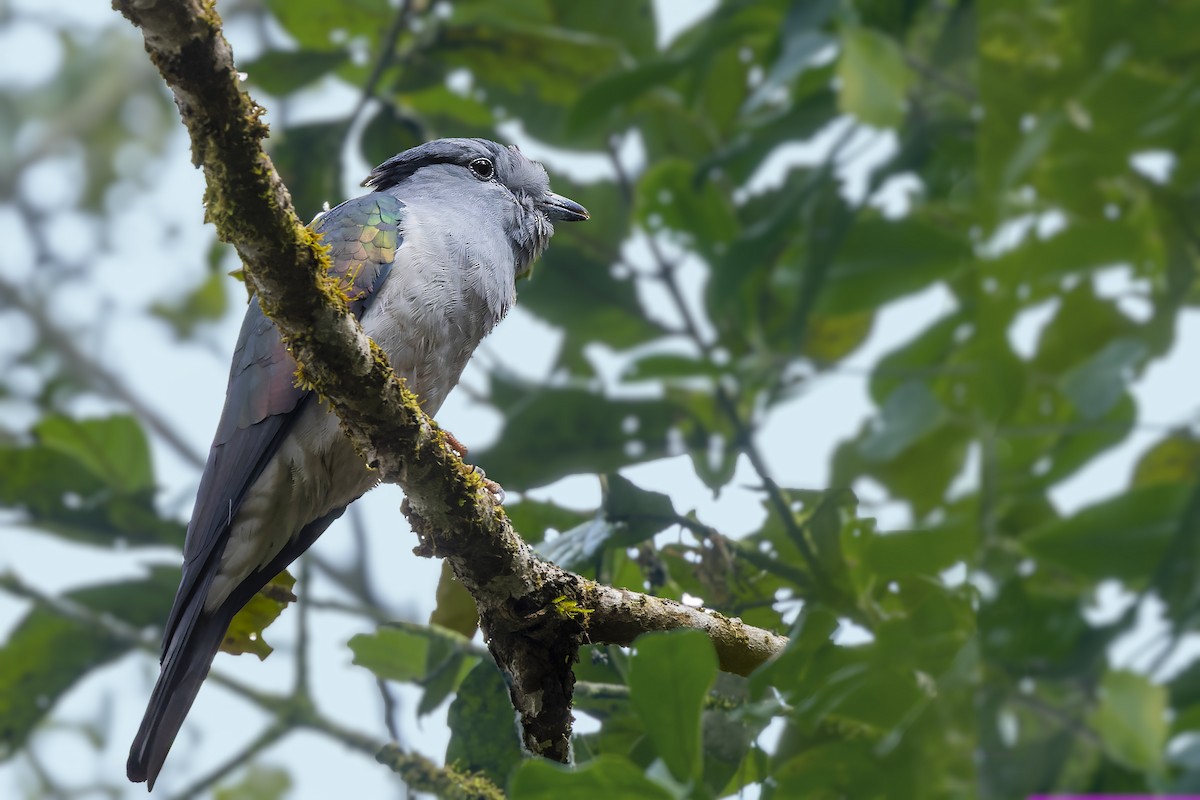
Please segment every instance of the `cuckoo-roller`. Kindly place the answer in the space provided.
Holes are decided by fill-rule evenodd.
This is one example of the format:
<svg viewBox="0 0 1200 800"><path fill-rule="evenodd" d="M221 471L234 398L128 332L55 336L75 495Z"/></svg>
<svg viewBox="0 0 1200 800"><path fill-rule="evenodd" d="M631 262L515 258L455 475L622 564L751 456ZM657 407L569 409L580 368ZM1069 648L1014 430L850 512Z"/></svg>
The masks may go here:
<svg viewBox="0 0 1200 800"><path fill-rule="evenodd" d="M515 302L515 280L528 272L553 235L555 222L587 220L588 213L580 204L551 192L545 169L515 148L480 139L441 139L408 150L379 165L362 184L373 191L322 213L312 224L329 250L335 275L347 287L353 311L431 416L456 384L472 352ZM295 384L296 365L272 322L252 299L234 352L225 404L200 483L185 542L181 583L164 629L160 674L127 761L128 778L153 784L223 640L232 618L265 584L303 553L352 502L378 482L325 404Z"/></svg>

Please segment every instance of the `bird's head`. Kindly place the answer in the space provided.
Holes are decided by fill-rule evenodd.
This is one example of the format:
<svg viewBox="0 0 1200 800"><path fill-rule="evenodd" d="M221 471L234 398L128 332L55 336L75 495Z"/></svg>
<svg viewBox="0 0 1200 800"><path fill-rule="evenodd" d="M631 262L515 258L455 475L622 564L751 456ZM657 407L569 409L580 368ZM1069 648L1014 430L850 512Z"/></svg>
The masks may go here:
<svg viewBox="0 0 1200 800"><path fill-rule="evenodd" d="M518 277L529 272L533 262L545 247L554 231L554 223L588 220L588 212L582 205L551 191L548 177L542 165L529 159L516 146L505 146L489 140L474 138L454 138L434 140L402 152L375 168L362 185L380 191L393 190L403 200L409 189L435 195L450 207L462 207L466 213L496 214L514 244Z"/></svg>

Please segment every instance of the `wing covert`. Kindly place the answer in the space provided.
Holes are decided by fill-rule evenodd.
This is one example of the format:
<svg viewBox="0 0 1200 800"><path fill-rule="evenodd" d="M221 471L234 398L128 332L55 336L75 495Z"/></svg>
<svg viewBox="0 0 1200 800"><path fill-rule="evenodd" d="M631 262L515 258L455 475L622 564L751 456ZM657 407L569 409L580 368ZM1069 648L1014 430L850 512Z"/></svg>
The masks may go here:
<svg viewBox="0 0 1200 800"><path fill-rule="evenodd" d="M258 303L252 298L242 326L232 360L225 405L201 480L185 543L182 581L164 632L164 654L194 595L207 594L207 580L224 548L223 534L237 512L245 493L262 472L305 403L312 402L311 393L295 386L296 364L274 324L263 313ZM388 194L376 192L344 203L318 216L311 225L330 249L331 272L343 282L353 313L360 318L390 270L403 240L401 226L405 204Z"/></svg>

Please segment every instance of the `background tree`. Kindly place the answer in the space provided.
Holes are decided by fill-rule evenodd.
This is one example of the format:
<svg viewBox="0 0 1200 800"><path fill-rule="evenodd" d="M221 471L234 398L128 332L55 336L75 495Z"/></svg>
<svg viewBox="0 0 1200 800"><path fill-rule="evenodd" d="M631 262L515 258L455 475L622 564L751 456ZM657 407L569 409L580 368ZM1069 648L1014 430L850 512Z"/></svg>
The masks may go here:
<svg viewBox="0 0 1200 800"><path fill-rule="evenodd" d="M221 8L249 88L270 109L272 155L303 218L353 187L366 167L418 141L447 134L520 140L594 216L581 229L563 229L532 279L519 288L523 338L501 334L442 418L508 492L514 527L566 567L599 581L685 600L791 635L779 659L744 680L717 673L708 642L697 634L589 650L577 666L577 708L593 721L575 740L575 774L533 760L520 764L504 681L474 643L474 608L452 580L440 584L435 604L413 605L421 561L400 557L413 540L394 529L396 495L382 495L388 513L328 535L299 572L304 601L265 633L288 644L262 665L219 658L213 680L263 710L268 721L254 737L205 762L204 739L228 737L250 711L194 725L205 732L192 764L171 761L163 788L186 794L326 796L311 781L300 729L373 755L387 734L401 742L380 760L405 770L409 786L445 794L446 770L412 759L419 716L445 714L450 734L443 760L507 787L511 796L1017 797L1051 790L1196 791L1196 2L730 2L700 12L648 3L230 3ZM0 755L6 780L31 797L125 792L120 766L131 729L118 698L140 695L176 576L147 557L178 545L209 424L155 408L194 391L206 357L224 371L228 348L213 333L241 314L236 264L222 245L202 264L198 179L181 164L181 129L135 32L117 16L50 15L36 4L8 7L2 35L41 56L4 70L2 356L5 629L0 661ZM844 421L810 412L839 380L862 380L876 408L828 454L811 451ZM385 720L329 702L348 675L378 676ZM287 601L286 585L248 621L239 645L266 656L262 632ZM337 787L379 780L385 768L349 759ZM491 446L478 447L463 411L489 408ZM248 683L288 660L294 691ZM358 633L318 669L329 630ZM159 192L181 210L176 222L138 197ZM828 456L822 485L793 479ZM600 495L581 489L580 475L601 475Z"/></svg>

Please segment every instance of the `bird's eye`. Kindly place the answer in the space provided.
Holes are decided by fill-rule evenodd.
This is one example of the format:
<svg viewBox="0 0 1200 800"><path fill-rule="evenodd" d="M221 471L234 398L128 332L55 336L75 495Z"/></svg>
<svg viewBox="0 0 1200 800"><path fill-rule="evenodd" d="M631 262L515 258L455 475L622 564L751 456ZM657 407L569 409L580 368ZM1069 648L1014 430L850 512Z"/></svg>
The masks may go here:
<svg viewBox="0 0 1200 800"><path fill-rule="evenodd" d="M481 180L490 180L494 175L494 165L488 158L478 158L469 163L469 168L474 175Z"/></svg>

